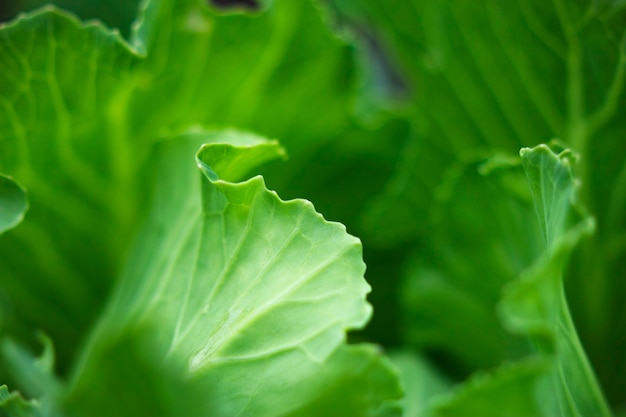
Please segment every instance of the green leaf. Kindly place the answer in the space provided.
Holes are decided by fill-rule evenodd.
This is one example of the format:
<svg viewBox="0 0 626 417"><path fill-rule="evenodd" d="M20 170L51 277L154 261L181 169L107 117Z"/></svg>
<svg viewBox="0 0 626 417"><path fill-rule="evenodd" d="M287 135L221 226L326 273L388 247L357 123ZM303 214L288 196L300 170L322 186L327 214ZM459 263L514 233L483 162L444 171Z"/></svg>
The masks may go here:
<svg viewBox="0 0 626 417"><path fill-rule="evenodd" d="M54 375L54 363L55 357L54 348L51 340L45 335L40 333L38 338L43 346L43 351L37 358L29 351L22 346L9 339L2 339L0 342L0 359L4 362L5 366L20 386L25 387L24 392L32 398L49 398L57 395L60 389L60 384Z"/></svg>
<svg viewBox="0 0 626 417"><path fill-rule="evenodd" d="M520 151L523 163L532 191L540 227L548 249L554 244L558 242L568 226L567 217L570 213L569 206L573 204L574 194L576 190L576 184L572 177L571 169L572 153L566 149L556 156L545 144L532 149L525 148Z"/></svg>
<svg viewBox="0 0 626 417"><path fill-rule="evenodd" d="M354 398L354 413L363 413L398 392L391 385L384 389L371 390L379 378L368 376L370 372L385 376L385 381L394 381L393 374L373 350L367 348L341 349L347 330L362 327L370 317L371 309L364 299L369 287L363 278L360 241L346 233L340 224L327 222L304 200L281 201L276 194L267 190L260 176L241 182L243 172L272 157L282 155L278 145L247 136L237 143L214 143L237 136L232 134L193 133L163 143L153 162L156 187L153 209L112 301L103 317L74 376L70 401L71 407L80 410L103 406L95 396L107 397L107 382L98 375L107 375L107 352L118 340L138 338L142 357L164 369L170 368L207 394L196 399L196 404L212 415L311 415L316 404L326 402L331 409L337 401L337 392L325 392L331 380L350 380L358 375L371 381L348 394ZM196 154L202 177L193 168L193 151L201 142L209 142ZM354 367L355 360L370 364L361 371ZM168 411L180 415L180 410Z"/></svg>
<svg viewBox="0 0 626 417"><path fill-rule="evenodd" d="M433 367L431 363L423 356L407 350L389 352L392 363L399 369L402 385L405 390L405 396L399 402L403 411L403 417L428 417L432 415L429 409L430 405L440 396L448 392L450 388L451 383L443 373Z"/></svg>
<svg viewBox="0 0 626 417"><path fill-rule="evenodd" d="M409 112L415 126L414 141L387 188L387 193L373 206L369 220L371 227L391 229L384 235L386 242L411 239L425 228L422 217L410 218L403 202L421 214L430 207L430 199L447 167L469 150L495 148L510 152L559 136L577 152L590 152L590 160L606 160L610 167L597 167L604 172L588 171L590 178L584 178L599 194L604 180L614 183L624 158L610 158L608 152L616 152L614 138L624 134L624 126L618 119L626 75L623 43L624 29L623 25L624 7L613 2L577 2L522 0L505 3L485 0L469 4L462 1L378 2L374 1L352 2L334 0L343 15L360 31L365 27L382 45L385 57L403 76L410 89ZM625 154L621 143L618 154ZM601 200L595 200L601 209Z"/></svg>
<svg viewBox="0 0 626 417"><path fill-rule="evenodd" d="M576 340L577 337L571 323L564 322L570 319L563 292L562 271L567 257L582 238L593 233L595 224L594 219L579 212L576 194L578 186L571 173L571 152L567 149L556 155L547 145L540 145L534 148L523 148L520 153L522 160L534 198L536 212L545 246L545 251L542 257L523 273L522 278L509 288L500 309L506 324L511 329L520 333L529 333L537 335L537 346L547 352L553 351L558 332L567 329L565 340ZM541 340L545 336L548 340Z"/></svg>
<svg viewBox="0 0 626 417"><path fill-rule="evenodd" d="M18 393L9 391L6 385L0 385L0 411L1 415L9 417L38 417L43 415L34 401L27 401Z"/></svg>
<svg viewBox="0 0 626 417"><path fill-rule="evenodd" d="M66 370L76 347L95 316L120 269L133 237L146 214L141 202L149 197L145 183L148 173L147 160L157 139L188 130L189 126L238 126L281 138L292 159L282 170L266 170L271 182L291 196L329 196L312 173L329 164L319 157L329 149L338 153L331 141L345 131L349 136L356 130L350 119L353 63L353 49L327 29L316 8L308 2L280 2L258 15L219 15L200 1L148 1L142 6L132 46L97 22L81 23L73 16L52 8L41 9L1 27L0 50L4 69L0 77L0 170L28 189L31 209L25 223L0 237L2 291L16 301L7 331L27 341L34 327L41 328L54 339L71 340L58 346L59 368ZM353 162L364 170L391 169L389 161L382 164L369 154ZM325 207L360 207L360 200L346 193L335 192L346 204L328 201ZM356 135L355 143L379 144L374 134ZM312 179L304 194L297 192L302 177ZM361 186L358 197L372 196L376 189ZM340 160L332 162L336 170L344 169ZM339 155L351 154L351 149L339 151Z"/></svg>
<svg viewBox="0 0 626 417"><path fill-rule="evenodd" d="M206 177L213 182L220 180L232 182L237 182L244 178L247 173L257 167L280 157L285 158L285 152L276 141L268 142L262 140L257 136L235 131L230 132L223 132L216 135L222 143L230 145L216 146L211 144L203 146L199 151L196 158L198 165Z"/></svg>
<svg viewBox="0 0 626 417"><path fill-rule="evenodd" d="M200 0L168 1L149 1L143 3L134 30L132 43L146 53L146 63L138 75L139 83L133 109L144 117L140 124L168 129L185 128L190 124L217 126L233 126L279 138L296 164L311 158L311 154L336 137L338 133L351 127L349 117L351 109L353 53L352 47L327 29L316 7L310 2L277 1L267 10L253 16L242 14L219 15ZM168 98L167 105L156 106L164 97Z"/></svg>
<svg viewBox="0 0 626 417"><path fill-rule="evenodd" d="M130 31L130 27L136 12L138 0L92 0L87 2L78 0L15 0L9 4L3 5L2 16L3 20L13 18L21 12L33 10L45 6L49 4L53 4L61 9L70 10L84 20L91 19L97 19L105 23L109 27L118 28L125 37Z"/></svg>
<svg viewBox="0 0 626 417"><path fill-rule="evenodd" d="M118 109L123 113L123 96L130 84L130 69L139 62L133 52L119 36L96 23L83 24L71 15L49 7L27 15L0 27L0 53L3 70L0 78L0 169L28 190L29 212L20 226L0 236L0 286L11 303L13 319L4 330L29 341L34 327L42 329L54 339L68 341L59 345L59 362L66 367L79 339L91 322L115 274L117 264L128 244L124 234L132 233L137 214L137 202L143 195L133 177L141 166L142 152L135 152L138 143L117 134L120 122Z"/></svg>
<svg viewBox="0 0 626 417"><path fill-rule="evenodd" d="M391 368L390 362L384 358L377 347L362 344L357 346L340 346L325 363L321 365L321 369L308 384L307 390L315 393L305 406L286 415L296 417L314 417L322 415L344 416L355 417L361 416L376 417L398 417L403 415L400 408L389 409L388 404L385 400L398 398L402 392L397 375Z"/></svg>
<svg viewBox="0 0 626 417"><path fill-rule="evenodd" d="M563 271L566 260L583 237L593 232L593 219L581 212L576 201L577 183L571 172L571 152L566 150L556 155L548 146L541 145L534 148L521 150L522 161L534 200L539 228L527 230L542 241L538 255L520 274L505 287L498 309L499 316L504 326L511 334L523 337L524 343L520 344L517 355L508 354L513 363L502 365L494 371L473 377L447 398L434 405L434 415L449 416L483 416L496 406L502 416L611 416L607 404L580 342L570 315L564 293ZM530 225L531 218L526 216L525 222ZM520 354L527 357L518 361Z"/></svg>
<svg viewBox="0 0 626 417"><path fill-rule="evenodd" d="M574 327L565 296L562 272L566 259L583 237L592 233L594 229L593 219L576 211L576 196L577 184L572 175L570 163L571 153L566 150L556 155L548 146L541 145L532 149L521 150L522 160L534 197L537 216L546 240L546 252L506 292L500 307L500 312L504 323L512 331L528 335L537 353L550 354L555 351L555 362L550 377L554 392L553 404L545 406L566 416L583 416L588 415L609 416L610 412Z"/></svg>
<svg viewBox="0 0 626 417"><path fill-rule="evenodd" d="M289 154L289 163L263 168L263 174L269 184L288 198L305 197L316 202L328 217L349 225L352 230L360 225L354 213L363 211L363 204L377 194L395 163L408 129L406 121L394 120L382 124L380 132L361 128L353 119L354 96L358 93L356 81L356 55L353 44L328 29L324 15L320 18L320 5L308 1L296 2L280 0L253 16L242 14L221 15L197 0L179 1L145 1L134 32L133 43L147 52L147 62L140 75L136 104L142 123L163 127L168 131L186 127L189 123L223 127L234 126L279 139ZM154 103L162 101L162 97L168 97L168 104L155 109ZM370 175L371 182L361 182L364 175Z"/></svg>
<svg viewBox="0 0 626 417"><path fill-rule="evenodd" d="M545 410L545 402L551 401L550 394L550 387L538 384L538 380L549 370L549 362L540 360L529 360L501 366L494 372L490 374L477 374L455 390L452 399L442 399L432 405L432 414L438 417L475 416L496 415L500 417L536 417L561 416L560 412L553 415Z"/></svg>
<svg viewBox="0 0 626 417"><path fill-rule="evenodd" d="M338 151L331 143L341 134L352 135L355 128L349 117L352 106L353 48L328 30L316 7L308 2L278 2L259 15L219 15L199 1L147 1L142 5L131 47L115 33L95 23L82 23L66 13L48 7L2 27L2 54L5 65L0 83L2 100L0 131L0 168L29 190L32 209L27 224L1 242L3 254L24 245L29 259L41 259L46 268L17 254L1 261L0 269L8 277L3 287L13 297L36 300L40 308L25 308L34 303L22 302L17 315L24 323L38 323L54 338L71 328L75 335L62 334L76 341L92 318L101 293L108 291L130 241L119 237L132 235L145 214L139 202L145 198L146 160L156 139L186 130L190 125L237 126L262 132L271 137L281 137L292 159L282 170L267 170L271 182L291 196L302 195L296 191L303 177L313 179L304 196L328 196L311 173L330 164L318 156ZM365 170L391 169L389 161L383 164L368 154L353 163ZM376 136L371 133L358 135L357 145L366 141L381 148ZM67 364L71 353L59 346L60 364ZM33 280L33 287L45 289L46 297L23 288ZM359 207L352 195L336 192L345 202ZM67 324L75 314L83 322L75 326ZM375 190L361 186L361 195L371 196ZM66 192L62 201L55 190L63 188ZM348 149L339 152L356 160ZM336 170L343 169L342 163L332 162ZM334 201L325 207L344 207ZM84 276L93 277L88 285Z"/></svg>
<svg viewBox="0 0 626 417"><path fill-rule="evenodd" d="M26 191L18 184L8 177L0 175L0 234L1 234L17 225L23 220L25 213L28 209L28 201Z"/></svg>
<svg viewBox="0 0 626 417"><path fill-rule="evenodd" d="M432 212L432 238L429 246L417 249L408 263L400 292L403 311L403 333L406 341L413 346L443 355L460 376L478 369L495 367L507 358L517 355L523 343L508 335L495 313L495 307L501 297L502 288L508 283L517 279L520 273L535 260L544 246L536 223L532 199L518 158L501 155L490 158L474 158L451 169L436 198L437 203Z"/></svg>
<svg viewBox="0 0 626 417"><path fill-rule="evenodd" d="M483 1L470 4L460 1L442 3L435 1L407 2L364 2L365 15L384 45L390 47L389 59L399 66L411 90L410 115L414 125L413 144L409 147L385 193L372 207L368 220L372 227L390 230L383 236L387 242L415 239L427 226L425 221L434 194L450 165L472 153L496 150L512 152L524 146L565 134L565 116L562 112L563 86L548 80L545 74L561 74L564 63L527 27L521 9L529 1L525 1L503 3ZM542 3L535 12L553 26L550 7Z"/></svg>
<svg viewBox="0 0 626 417"><path fill-rule="evenodd" d="M622 0L576 1L556 1L519 0L507 2L484 0L474 2L454 1L359 1L332 0L344 19L368 40L373 36L384 53L380 60L391 65L409 87L410 96L405 110L414 127L411 140L388 183L384 194L371 204L364 222L378 243L404 249L413 240L426 247L430 246L429 214L436 195L451 166L478 152L504 151L508 153L557 137L581 157L576 172L582 183L581 200L597 220L597 234L584 242L569 261L568 298L582 338L612 402L622 403L626 371L626 340L620 336L626 331L626 306L618 294L626 294L625 280L613 279L626 269L626 141L615 139L626 137L626 125L623 119L626 78L626 55L625 4Z"/></svg>
<svg viewBox="0 0 626 417"><path fill-rule="evenodd" d="M30 400L26 401L19 392L9 392L7 386L0 386L0 411L4 411L10 416L22 417L27 416L45 416L52 417L60 415L58 412L59 398L63 386L54 374L54 348L51 340L44 333L39 333L38 338L44 348L38 358L22 346L7 338L0 339L0 360L4 366L19 386L25 387L24 392Z"/></svg>

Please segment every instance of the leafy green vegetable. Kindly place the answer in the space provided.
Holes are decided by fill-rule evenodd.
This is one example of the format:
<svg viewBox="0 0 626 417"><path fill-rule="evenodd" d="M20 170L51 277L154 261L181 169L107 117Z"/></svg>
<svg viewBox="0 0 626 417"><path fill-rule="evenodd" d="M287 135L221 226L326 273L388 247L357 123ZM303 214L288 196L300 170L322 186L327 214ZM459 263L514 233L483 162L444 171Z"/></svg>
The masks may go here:
<svg viewBox="0 0 626 417"><path fill-rule="evenodd" d="M282 132L298 118L273 115L271 101L280 99L285 85L271 74L298 63L281 60L293 29L289 14L304 7L303 18L315 23L303 38L332 40L317 49L328 56L327 62L344 63L349 49L328 35L309 5L287 6L254 19L246 16L216 16L197 2L145 2L136 26L132 47L100 24L83 24L64 12L49 7L20 18L3 28L2 39L9 70L2 74L2 170L13 175L28 188L33 208L19 228L3 236L2 290L21 303L8 305L10 321L2 332L28 340L29 327L40 326L60 343L60 366L67 367L99 306L102 294L112 283L142 218L151 213L146 230L119 281L119 305L112 300L70 377L71 381L55 398L54 413L75 410L89 414L109 408L102 385L93 385L94 376L111 388L120 380L136 381L142 370L154 377L143 399L112 404L111 413L134 415L141 409L180 416L181 404L152 401L167 385L186 387L195 395L187 408L191 414L207 411L228 416L232 410L260 415L277 412L281 396L284 410L302 415L320 410L313 399L344 407L347 413L363 414L399 394L396 379L378 352L369 347L341 348L346 329L364 326L370 315L358 240L347 236L342 226L324 222L305 201L283 203L256 178L240 185L227 183L278 153L276 145L261 144L246 151L207 147L198 155L208 180L203 203L192 154L205 141L212 141L215 135L190 133L190 138L160 139L194 124L225 124L237 120L241 127L255 125L246 119L270 122L271 129ZM203 64L242 55L228 48L230 32L236 28L250 31L249 57L259 68L242 67L240 77L231 72L229 84L210 81L222 78L224 67ZM327 121L315 120L307 136L323 136L324 129L336 129L343 123L342 100L332 98ZM262 36L281 19L286 25L273 36L285 44L281 47L270 41L266 56L255 57ZM308 100L320 90L319 85L343 76L331 70L312 82L300 85ZM331 380L346 381L356 378L369 382L326 393ZM229 143L259 142L248 135L232 133L219 136ZM159 157L153 147L181 148L179 158ZM5 369L27 391L30 384L11 363ZM103 359L112 357L130 367L115 374ZM257 230L248 230L242 219L248 203L252 207L250 220ZM146 185L155 174L162 183L153 194ZM198 401L215 388L220 402ZM199 304L203 299L216 301L208 315ZM170 326L161 326L166 305L170 305ZM221 112L225 97L231 98L233 111ZM270 117L250 113L260 103ZM262 275L248 276L259 269L264 258L268 268ZM195 67L179 65L188 56L195 58ZM244 248L236 249L239 237L249 235ZM216 276L219 261L229 273ZM213 218L213 223L205 221L202 204ZM289 392L301 394L300 403L290 399ZM238 294L244 282L250 282L245 293ZM169 298L173 289L184 298ZM205 265L204 258L210 254L215 258ZM300 373L287 372L299 364ZM189 281L176 280L187 272ZM319 65L319 58L303 65Z"/></svg>
<svg viewBox="0 0 626 417"><path fill-rule="evenodd" d="M618 278L625 267L626 181L623 110L626 73L625 8L622 1L407 1L259 1L256 7L220 7L238 1L146 0L139 3L57 1L82 17L103 19L86 22L56 6L45 6L0 25L0 395L0 416L321 416L582 416L622 415L625 408L624 285ZM39 0L22 0L0 8L1 17L42 4Z"/></svg>

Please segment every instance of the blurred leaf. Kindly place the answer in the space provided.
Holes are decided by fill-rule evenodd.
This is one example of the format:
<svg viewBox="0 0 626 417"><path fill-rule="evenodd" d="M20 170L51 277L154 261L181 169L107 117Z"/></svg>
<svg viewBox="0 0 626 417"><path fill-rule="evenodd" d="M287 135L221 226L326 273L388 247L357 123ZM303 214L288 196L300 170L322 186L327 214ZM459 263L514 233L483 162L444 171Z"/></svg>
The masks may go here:
<svg viewBox="0 0 626 417"><path fill-rule="evenodd" d="M562 272L567 258L582 238L593 231L593 219L579 212L576 200L577 184L572 175L570 164L571 152L566 150L557 155L547 146L541 145L534 148L521 150L522 161L534 200L539 228L528 227L525 232L543 240L541 253L523 270L518 278L510 281L498 306L498 312L504 326L511 334L523 337L525 343L519 344L518 356L507 355L499 361L516 360L525 350L527 358L499 366L495 371L474 376L448 397L435 404L433 410L436 416L480 416L492 413L495 408L501 416L611 416L610 412L576 333L564 295ZM478 321L465 323L477 331L484 331L485 327ZM524 223L529 226L532 219L527 217ZM475 341L465 346L476 346Z"/></svg>
<svg viewBox="0 0 626 417"><path fill-rule="evenodd" d="M550 401L549 394L550 387L538 385L538 381L549 368L549 363L531 360L502 366L491 374L479 374L474 376L467 382L457 388L451 400L441 400L433 405L433 415L439 417L461 417L484 416L488 415L502 417L537 417L560 416L565 414L546 412L542 401Z"/></svg>
<svg viewBox="0 0 626 417"><path fill-rule="evenodd" d="M147 1L142 8L133 35L133 44L146 52L146 63L138 75L138 84L133 108L144 117L133 119L132 129L140 129L145 125L169 130L184 129L191 124L209 124L213 126L233 126L262 133L266 136L280 138L292 159L306 158L351 126L348 119L352 92L353 51L351 47L328 30L315 7L308 2L278 2L265 12L253 17L245 14L218 15L205 7L204 2L196 0L178 1ZM154 106L165 99L168 105Z"/></svg>
<svg viewBox="0 0 626 417"><path fill-rule="evenodd" d="M390 241L412 239L424 230L424 221L433 204L432 197L451 163L470 154L498 149L507 152L513 152L523 145L531 145L565 133L564 86L551 82L544 74L555 74L558 78L565 68L561 57L544 44L528 25L519 4L487 1L469 3L461 2L442 3L433 1L392 2L367 2L362 7L384 43L390 47L389 56L398 64L412 91L410 106L414 128L413 141L386 192L371 209L369 221L373 227L389 230L384 237ZM536 13L550 25L556 25L549 5L542 5ZM410 217L402 213L410 210L418 215Z"/></svg>
<svg viewBox="0 0 626 417"><path fill-rule="evenodd" d="M427 359L409 350L402 350L390 352L390 358L392 362L399 370L401 381L405 391L405 396L399 401L404 417L431 417L431 413L429 407L439 396L445 394L449 391L451 383L445 376L431 365Z"/></svg>
<svg viewBox="0 0 626 417"><path fill-rule="evenodd" d="M611 414L579 339L571 317L565 296L562 271L568 256L583 237L592 233L594 229L594 220L579 210L576 193L578 185L571 172L571 152L566 149L557 155L544 144L531 149L522 149L521 154L523 165L533 193L537 215L545 241L545 253L508 288L499 309L503 322L511 331L527 335L536 353L547 354L555 353L555 362L549 376L554 396L543 404L549 415L559 412L563 416L607 416Z"/></svg>
<svg viewBox="0 0 626 417"><path fill-rule="evenodd" d="M30 11L49 4L53 4L58 7L74 12L83 20L97 19L110 27L118 29L125 36L129 33L131 24L135 16L139 0L91 0L87 1L77 0L13 0L0 3L0 20L9 20L13 18L20 12Z"/></svg>
<svg viewBox="0 0 626 417"><path fill-rule="evenodd" d="M287 198L304 197L316 202L329 218L347 223L352 230L360 226L357 216L382 188L406 142L409 127L406 121L394 119L381 121L377 130L362 128L353 116L355 96L358 92L355 46L326 27L325 11L310 2L277 1L272 7L253 17L242 13L222 15L205 8L198 1L187 0L177 2L147 1L133 35L133 43L147 52L146 66L141 74L134 106L143 117L136 119L138 130L144 125L163 126L164 130L176 132L196 123L211 127L234 126L279 139L289 155L289 163L266 167L262 171L266 181ZM162 101L167 96L168 105L155 108L153 103Z"/></svg>
<svg viewBox="0 0 626 417"><path fill-rule="evenodd" d="M411 89L409 109L414 126L414 143L389 184L388 191L373 207L369 222L374 227L387 230L382 237L387 242L411 239L425 227L422 214L430 210L433 192L450 164L476 150L495 148L508 152L556 137L562 138L577 151L595 153L616 143L610 139L617 133L604 131L604 127L616 120L618 105L623 104L624 56L624 6L607 2L542 2L526 0L505 3L488 0L469 3L457 1L443 3L435 1L346 2L342 0L330 1L353 28L367 28L383 45L387 58L394 63ZM624 161L619 158L603 158L611 160L612 172L617 172ZM591 134L596 136L602 147L587 148ZM407 204L420 215L412 217L404 215ZM591 172L594 184L607 176Z"/></svg>
<svg viewBox="0 0 626 417"><path fill-rule="evenodd" d="M54 348L51 340L46 336L40 333L39 337L40 341L43 345L43 350L39 357L36 357L30 352L10 339L3 339L0 343L0 356L15 379L19 382L20 386L27 387L25 392L28 396L33 398L57 394L59 390L59 383L54 375Z"/></svg>
<svg viewBox="0 0 626 417"><path fill-rule="evenodd" d="M53 417L59 416L58 409L58 401L62 388L61 384L54 374L54 349L51 339L39 332L39 339L43 347L42 353L37 357L22 346L9 339L0 339L0 359L20 386L26 387L25 393L31 400L26 401L20 392L9 392L7 385L0 386L0 415L4 416L3 412L10 417L40 416Z"/></svg>
<svg viewBox="0 0 626 417"><path fill-rule="evenodd" d="M511 157L501 156L459 164L451 170L437 197L438 204L433 211L431 244L415 253L409 264L404 284L400 292L405 313L403 327L406 340L412 345L443 355L459 376L477 369L494 367L507 357L516 356L520 350L520 341L513 340L505 332L495 314L495 306L501 297L502 286L516 278L538 255L543 245L536 223L532 201L519 161Z"/></svg>
<svg viewBox="0 0 626 417"><path fill-rule="evenodd" d="M0 27L0 54L3 68L0 79L0 170L11 176L28 191L30 210L18 227L0 236L0 287L12 307L12 319L5 330L25 340L30 339L34 327L42 329L54 339L68 341L59 345L59 361L64 367L98 308L116 272L118 260L127 248L126 233L132 233L137 214L137 200L144 196L133 177L141 166L142 153L129 157L131 150L146 143L119 135L118 128L123 121L116 112L122 106L120 92L130 89L131 70L138 64L138 59L121 38L98 24L83 24L70 15L52 8L45 8Z"/></svg>
<svg viewBox="0 0 626 417"><path fill-rule="evenodd" d="M581 156L576 171L583 184L581 199L597 220L597 233L580 246L570 261L567 285L568 297L578 329L611 400L625 405L623 390L626 361L622 353L626 347L626 305L621 301L626 293L626 281L615 279L626 267L626 142L618 139L626 136L624 84L626 80L626 8L622 0L540 2L536 0L462 2L414 1L360 1L330 0L337 11L350 26L375 38L383 46L384 56L412 91L404 111L413 123L412 138L383 195L371 203L364 222L376 242L389 247L402 248L414 241L424 247L430 246L430 213L437 208L435 197L451 166L476 154L512 153L522 146L531 146L557 137Z"/></svg>
<svg viewBox="0 0 626 417"><path fill-rule="evenodd" d="M9 392L9 391L6 385L0 385L0 415L10 417L38 417L42 415L37 405L33 402L26 401L18 392Z"/></svg>
<svg viewBox="0 0 626 417"><path fill-rule="evenodd" d="M25 190L8 177L0 175L0 234L16 226L22 221L26 211L28 210L28 202Z"/></svg>

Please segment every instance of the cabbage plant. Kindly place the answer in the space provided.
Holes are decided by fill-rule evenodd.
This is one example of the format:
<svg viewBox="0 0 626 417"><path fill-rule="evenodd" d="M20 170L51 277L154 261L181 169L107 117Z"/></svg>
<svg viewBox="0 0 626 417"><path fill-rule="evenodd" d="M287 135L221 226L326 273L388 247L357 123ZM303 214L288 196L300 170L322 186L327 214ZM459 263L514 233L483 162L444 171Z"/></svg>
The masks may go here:
<svg viewBox="0 0 626 417"><path fill-rule="evenodd" d="M388 1L255 1L145 0L141 2L61 1L52 6L24 0L15 3L0 26L0 416L311 416L608 417L625 413L625 287L619 278L625 267L626 152L623 91L626 74L625 5L622 1Z"/></svg>

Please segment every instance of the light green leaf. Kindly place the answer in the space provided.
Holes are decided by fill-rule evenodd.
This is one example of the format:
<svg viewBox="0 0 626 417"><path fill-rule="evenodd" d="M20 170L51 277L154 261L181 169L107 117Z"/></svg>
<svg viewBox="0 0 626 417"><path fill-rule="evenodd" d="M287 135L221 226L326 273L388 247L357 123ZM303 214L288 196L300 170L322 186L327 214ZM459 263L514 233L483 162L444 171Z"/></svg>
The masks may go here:
<svg viewBox="0 0 626 417"><path fill-rule="evenodd" d="M22 187L10 178L0 174L0 234L1 234L17 225L22 221L26 211L28 210L28 202L26 192Z"/></svg>
<svg viewBox="0 0 626 417"><path fill-rule="evenodd" d="M389 162L382 163L368 154L357 160L350 150L338 149L331 144L342 132L351 137L355 129L351 121L353 58L352 47L329 31L315 6L308 2L277 2L260 15L220 15L210 10L203 0L191 1L144 1L132 43L145 54L144 59L115 33L93 23L84 24L56 9L41 10L3 27L2 111L0 130L0 168L30 190L32 208L30 221L18 234L7 237L3 252L22 245L35 252L27 259L40 259L49 266L45 269L18 256L7 257L9 265L1 269L26 272L6 279L5 290L12 296L29 292L23 286L37 276L36 288L48 288L46 298L31 292L27 297L36 298L41 309L25 309L18 314L27 322L38 322L53 338L71 328L69 316L81 317L75 333L83 332L99 303L91 293L105 293L117 271L129 240L119 237L132 235L145 214L138 202L144 199L145 160L155 139L185 130L191 125L232 126L257 130L271 137L280 137L290 154L291 162L280 170L268 170L270 180L290 196L328 195L312 173L329 165L323 157L328 151L348 157L364 170L390 169ZM358 187L359 197L337 192L346 204L326 203L326 207L358 206L364 195L371 197L375 188ZM353 142L381 145L374 134L365 132ZM303 194L297 191L303 177L314 179ZM60 364L67 364L70 354L60 345ZM55 190L66 190L62 202ZM92 276L92 283L85 285L83 276ZM52 225L44 224L47 218L55 219ZM78 335L63 335L76 341ZM338 171L344 164L334 164Z"/></svg>
<svg viewBox="0 0 626 417"><path fill-rule="evenodd" d="M352 154L349 149L339 151L330 143L340 134L355 131L350 118L353 63L352 48L329 31L315 6L308 2L277 2L260 15L218 15L200 1L145 1L132 46L97 22L83 23L67 13L51 8L39 10L1 27L0 54L3 65L0 83L0 170L28 189L31 209L23 225L0 237L0 285L10 300L19 299L7 331L26 341L35 325L54 338L69 341L58 346L59 366L66 370L79 343L117 275L133 237L146 215L142 201L149 198L145 181L149 174L146 161L157 139L188 130L189 126L239 126L282 138L292 160L283 170L267 170L275 186L288 191L287 196L330 195L317 178L336 184L331 178L311 174L327 164L322 157L329 149L340 155ZM328 201L325 207L360 207L363 196L371 196L376 188L353 187L360 192L355 200L349 193L335 192L346 204ZM368 154L367 166L362 158L350 157L364 170L391 169ZM379 144L374 134L356 135L355 143ZM312 181L303 194L297 191L303 177ZM334 162L337 170L344 165Z"/></svg>
<svg viewBox="0 0 626 417"><path fill-rule="evenodd" d="M94 395L107 395L106 381L96 381L97 375L106 375L107 352L116 340L138 338L144 357L163 368L172 368L195 386L201 386L206 399L196 398L196 403L210 410L212 415L311 415L316 399L329 402L331 409L338 399L333 392L327 392L323 375L335 375L330 379L351 379L351 371L384 374L386 382L395 380L388 369L372 349L350 349L340 352L347 330L362 327L370 317L371 309L364 299L369 287L363 278L360 241L346 233L340 224L327 222L304 200L282 201L265 187L262 176L239 182L242 174L270 157L280 157L281 151L277 145L246 136L245 143L214 143L237 136L216 134L196 133L164 142L153 163L157 188L152 212L114 298L96 331L75 374L70 402L73 408L94 407ZM370 387L378 378L373 378L354 394L354 413L364 413L395 393L393 385L378 392ZM202 175L193 168L193 151L200 142L209 142L196 155ZM358 357L369 362L367 371L356 371L354 364Z"/></svg>
<svg viewBox="0 0 626 417"><path fill-rule="evenodd" d="M258 136L241 132L233 131L231 132L222 132L217 136L222 143L230 145L216 146L211 144L202 146L197 155L196 160L203 173L211 181L216 181L220 179L224 181L235 182L242 180L249 171L265 163L280 157L285 158L285 151L275 141L271 142L262 141Z"/></svg>

